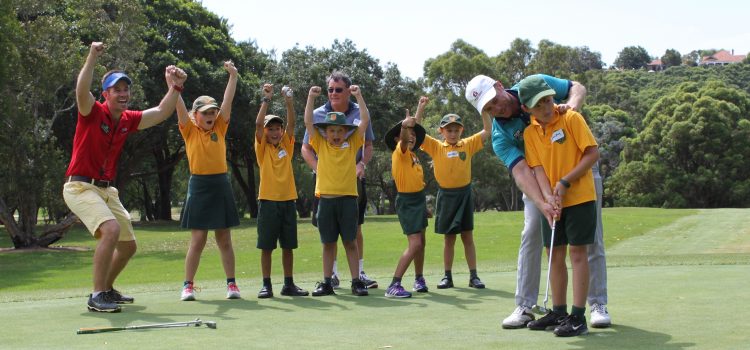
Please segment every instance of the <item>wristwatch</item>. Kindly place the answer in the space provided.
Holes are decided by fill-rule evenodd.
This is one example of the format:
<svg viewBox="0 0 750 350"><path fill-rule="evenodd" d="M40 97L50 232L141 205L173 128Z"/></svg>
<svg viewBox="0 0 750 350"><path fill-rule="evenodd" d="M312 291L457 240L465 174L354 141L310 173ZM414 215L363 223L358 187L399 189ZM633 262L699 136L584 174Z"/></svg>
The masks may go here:
<svg viewBox="0 0 750 350"><path fill-rule="evenodd" d="M261 102L264 103L262 102L269 103L270 105L271 99L265 96L263 98L262 96Z"/></svg>

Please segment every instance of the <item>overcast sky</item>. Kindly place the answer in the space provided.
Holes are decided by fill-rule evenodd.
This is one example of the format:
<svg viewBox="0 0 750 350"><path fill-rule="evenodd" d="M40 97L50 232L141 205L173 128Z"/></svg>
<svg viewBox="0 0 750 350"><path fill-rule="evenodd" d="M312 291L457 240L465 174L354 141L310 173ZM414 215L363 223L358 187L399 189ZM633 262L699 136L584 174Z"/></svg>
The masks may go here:
<svg viewBox="0 0 750 350"><path fill-rule="evenodd" d="M202 0L203 6L227 20L232 27L231 36L238 41L254 40L261 49L268 51L275 49L279 55L297 44L319 48L330 47L334 39L351 39L359 50L365 49L383 65L387 62L395 62L404 75L414 79L423 76L423 62L447 51L455 40L461 39L493 56L507 49L514 38L529 39L535 48L542 38L568 46L586 46L602 55L602 61L611 65L625 46L642 46L653 56L662 56L666 49L674 48L683 55L695 49L734 49L736 54L747 54L750 49L750 1L729 0L725 1L655 1L635 0L616 2L585 0L550 1L544 0L514 1L453 1L431 0L306 1Z"/></svg>

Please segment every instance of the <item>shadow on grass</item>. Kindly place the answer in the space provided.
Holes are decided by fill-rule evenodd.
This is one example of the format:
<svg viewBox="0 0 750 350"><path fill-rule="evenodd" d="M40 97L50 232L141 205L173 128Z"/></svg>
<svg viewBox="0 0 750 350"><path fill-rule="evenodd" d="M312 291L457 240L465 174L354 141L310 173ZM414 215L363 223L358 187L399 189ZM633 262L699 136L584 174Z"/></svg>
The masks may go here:
<svg viewBox="0 0 750 350"><path fill-rule="evenodd" d="M695 347L696 343L669 343L674 338L669 334L649 331L629 326L615 324L610 327L609 331L603 332L599 332L595 329L590 329L590 334L580 337L568 344L574 348L587 349L649 349L672 350L682 349Z"/></svg>

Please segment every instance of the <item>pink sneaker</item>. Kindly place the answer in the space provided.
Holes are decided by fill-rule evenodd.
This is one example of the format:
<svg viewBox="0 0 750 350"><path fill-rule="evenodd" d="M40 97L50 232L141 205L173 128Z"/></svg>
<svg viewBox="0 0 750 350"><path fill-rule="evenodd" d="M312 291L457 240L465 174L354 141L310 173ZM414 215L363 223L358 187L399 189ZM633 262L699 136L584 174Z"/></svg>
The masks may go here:
<svg viewBox="0 0 750 350"><path fill-rule="evenodd" d="M226 298L229 299L237 299L241 298L240 293L240 291L236 284L237 283L232 282L227 285L227 294Z"/></svg>

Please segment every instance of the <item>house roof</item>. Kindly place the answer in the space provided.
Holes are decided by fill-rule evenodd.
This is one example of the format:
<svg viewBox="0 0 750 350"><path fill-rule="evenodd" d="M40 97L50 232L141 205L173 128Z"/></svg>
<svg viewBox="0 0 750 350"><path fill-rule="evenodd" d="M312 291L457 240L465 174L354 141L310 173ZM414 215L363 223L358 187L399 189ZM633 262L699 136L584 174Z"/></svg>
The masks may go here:
<svg viewBox="0 0 750 350"><path fill-rule="evenodd" d="M647 65L650 66L658 66L663 65L662 61L659 59L654 59Z"/></svg>
<svg viewBox="0 0 750 350"><path fill-rule="evenodd" d="M725 50L721 50L710 56L705 56L701 58L701 63L708 62L717 62L736 63L740 62L745 59L746 55L733 55L729 51Z"/></svg>

